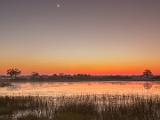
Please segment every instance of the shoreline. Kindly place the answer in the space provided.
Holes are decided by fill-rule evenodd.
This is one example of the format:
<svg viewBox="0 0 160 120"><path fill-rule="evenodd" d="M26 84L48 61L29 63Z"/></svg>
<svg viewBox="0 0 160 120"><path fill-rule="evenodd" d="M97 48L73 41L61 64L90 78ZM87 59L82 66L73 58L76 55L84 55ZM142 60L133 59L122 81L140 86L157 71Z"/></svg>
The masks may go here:
<svg viewBox="0 0 160 120"><path fill-rule="evenodd" d="M26 80L21 79L17 80L0 80L0 85L4 83L8 84L6 83L18 82L16 83L25 82L160 82L160 80L156 79L149 80L139 79L119 79L121 80L117 79L112 79L100 80L96 79L98 80L77 80L79 79L75 80L64 79L58 80L60 79L54 80Z"/></svg>

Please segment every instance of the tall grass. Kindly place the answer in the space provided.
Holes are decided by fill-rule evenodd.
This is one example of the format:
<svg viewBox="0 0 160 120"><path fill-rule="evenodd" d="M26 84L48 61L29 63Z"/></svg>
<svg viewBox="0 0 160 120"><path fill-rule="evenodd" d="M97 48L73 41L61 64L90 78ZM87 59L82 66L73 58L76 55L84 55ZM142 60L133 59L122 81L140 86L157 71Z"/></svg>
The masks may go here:
<svg viewBox="0 0 160 120"><path fill-rule="evenodd" d="M68 97L64 96L53 98L55 97L38 97L40 96L34 97L29 96L11 97L0 97L0 120L160 120L160 97L156 96L151 97L137 96L124 96L100 95L102 96L94 95L82 95L78 96L72 96Z"/></svg>

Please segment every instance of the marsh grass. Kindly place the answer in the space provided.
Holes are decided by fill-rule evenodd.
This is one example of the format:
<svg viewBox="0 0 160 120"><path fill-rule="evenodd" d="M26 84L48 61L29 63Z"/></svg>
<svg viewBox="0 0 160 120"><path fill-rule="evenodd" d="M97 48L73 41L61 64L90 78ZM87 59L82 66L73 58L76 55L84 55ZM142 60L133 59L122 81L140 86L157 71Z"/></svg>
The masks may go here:
<svg viewBox="0 0 160 120"><path fill-rule="evenodd" d="M106 95L81 95L79 96L72 96L66 97L68 96L54 97L42 97L38 96L34 97L29 96L9 97L8 96L4 97L0 97L0 120L160 120L160 97L156 96L149 97L143 96L123 96L116 95L118 96Z"/></svg>

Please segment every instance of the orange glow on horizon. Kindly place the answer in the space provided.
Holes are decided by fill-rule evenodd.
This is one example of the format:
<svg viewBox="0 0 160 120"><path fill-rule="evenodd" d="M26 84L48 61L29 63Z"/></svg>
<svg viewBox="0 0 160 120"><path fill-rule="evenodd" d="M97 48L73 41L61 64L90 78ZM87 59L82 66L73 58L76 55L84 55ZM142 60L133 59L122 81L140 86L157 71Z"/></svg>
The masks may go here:
<svg viewBox="0 0 160 120"><path fill-rule="evenodd" d="M21 70L22 72L22 74L31 74L33 72L39 72L41 74L56 74L60 73L69 74L83 74L100 75L133 75L137 75L142 74L142 72L146 69L150 69L153 73L154 74L158 75L160 70L159 68L154 66L149 68L144 66L135 66L127 65L125 66L121 65L117 66L109 65L93 65L95 66L89 65L74 65L70 66L68 65L64 66L52 65L45 65L41 66L36 65L28 66L24 65L22 66L18 65L14 65L16 66L6 66L2 68L1 69L0 73L3 74L5 74L7 69L11 68L15 68L15 67Z"/></svg>
<svg viewBox="0 0 160 120"><path fill-rule="evenodd" d="M124 59L116 58L112 60L113 59L106 59L108 58L100 59L94 58L92 59L88 58L84 59L80 58L75 59L67 58L59 59L54 58L50 57L52 58L34 59L30 59L32 58L26 59L21 59L13 60L11 65L11 60L1 61L2 65L0 67L0 74L5 74L7 69L12 68L17 68L21 70L22 72L22 74L30 74L33 72L38 72L41 74L56 74L60 73L69 74L79 74L77 73L84 74L103 75L105 74L110 75L135 75L142 74L142 73L145 69L149 69L156 75L160 74L160 65L157 65L158 61L157 59L155 63L155 60L145 59L145 58L140 60L135 58L133 59L124 58Z"/></svg>

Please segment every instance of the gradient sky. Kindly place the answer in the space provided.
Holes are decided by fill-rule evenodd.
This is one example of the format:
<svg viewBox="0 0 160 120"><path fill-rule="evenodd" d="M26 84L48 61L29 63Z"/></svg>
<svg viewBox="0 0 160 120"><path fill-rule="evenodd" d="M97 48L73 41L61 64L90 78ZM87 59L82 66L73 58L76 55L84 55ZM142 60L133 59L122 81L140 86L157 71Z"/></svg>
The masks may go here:
<svg viewBox="0 0 160 120"><path fill-rule="evenodd" d="M35 71L46 74L57 73L78 73L101 74L141 74L145 68L150 69L156 74L160 74L160 0L0 0L0 73L5 73L6 69L13 67L16 67L22 70L24 75Z"/></svg>

